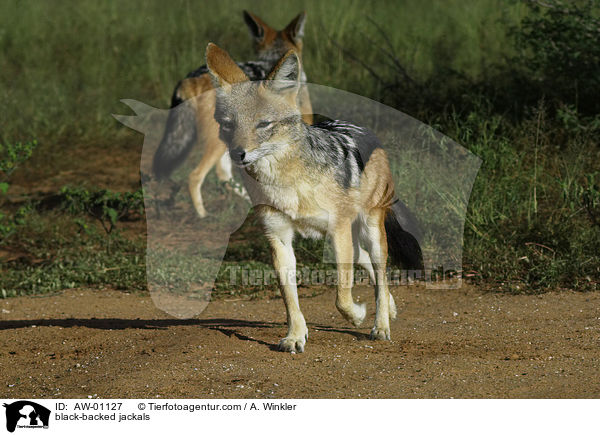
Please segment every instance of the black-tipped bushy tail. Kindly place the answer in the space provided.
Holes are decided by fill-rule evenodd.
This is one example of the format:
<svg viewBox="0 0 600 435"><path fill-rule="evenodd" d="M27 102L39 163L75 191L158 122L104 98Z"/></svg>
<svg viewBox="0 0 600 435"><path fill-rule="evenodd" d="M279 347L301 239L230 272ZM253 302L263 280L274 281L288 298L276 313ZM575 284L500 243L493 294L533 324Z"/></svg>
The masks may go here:
<svg viewBox="0 0 600 435"><path fill-rule="evenodd" d="M385 218L385 227L387 238L389 256L393 264L408 270L423 270L423 258L420 245L421 233L417 220L407 206L398 199L393 204L390 211Z"/></svg>
<svg viewBox="0 0 600 435"><path fill-rule="evenodd" d="M153 160L153 172L159 179L168 177L186 158L196 141L197 135L195 113L193 109L190 105L180 105L184 101L178 97L179 83L174 92L164 134Z"/></svg>

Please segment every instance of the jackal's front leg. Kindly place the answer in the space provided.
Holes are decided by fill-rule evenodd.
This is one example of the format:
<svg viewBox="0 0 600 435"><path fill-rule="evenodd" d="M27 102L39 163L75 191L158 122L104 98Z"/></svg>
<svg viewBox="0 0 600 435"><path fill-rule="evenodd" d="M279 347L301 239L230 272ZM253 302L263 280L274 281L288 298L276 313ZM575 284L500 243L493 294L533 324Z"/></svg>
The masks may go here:
<svg viewBox="0 0 600 435"><path fill-rule="evenodd" d="M292 245L293 231L291 227L276 226L278 227L271 227L267 232L267 236L272 246L274 267L277 272L287 313L288 332L285 338L280 341L279 346L280 350L290 352L303 352L308 336L308 331L304 317L300 310L297 292L296 277L296 261Z"/></svg>
<svg viewBox="0 0 600 435"><path fill-rule="evenodd" d="M332 236L336 257L338 276L338 284L336 302L336 306L341 314L349 321L356 326L360 325L366 316L366 304L356 304L353 300L352 294L353 276L353 243L351 221L338 222L332 230Z"/></svg>
<svg viewBox="0 0 600 435"><path fill-rule="evenodd" d="M207 139L205 145L205 152L199 164L190 174L188 180L188 187L194 206L200 218L206 217L207 213L204 205L201 191L203 182L208 173L226 151L226 147L213 133L212 137L208 132L206 133Z"/></svg>

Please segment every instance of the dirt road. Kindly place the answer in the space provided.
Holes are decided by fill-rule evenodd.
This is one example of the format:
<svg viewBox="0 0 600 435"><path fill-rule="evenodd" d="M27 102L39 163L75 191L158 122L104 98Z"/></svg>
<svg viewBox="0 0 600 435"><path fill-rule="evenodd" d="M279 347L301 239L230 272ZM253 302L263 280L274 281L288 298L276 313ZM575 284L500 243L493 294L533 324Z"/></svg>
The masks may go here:
<svg viewBox="0 0 600 435"><path fill-rule="evenodd" d="M460 290L430 290L414 286L393 290L400 312L392 326L392 342L372 342L367 339L374 308L371 289L359 287L355 293L369 305L368 323L361 329L350 328L334 309L334 290L328 289L318 296L301 298L301 304L309 325L309 338L305 353L295 355L277 352L274 345L286 332L283 304L280 299L213 301L197 320L175 320L154 307L149 296L111 291L73 290L46 297L21 297L0 301L0 397L64 398L173 398L417 398L480 397L513 398L600 397L600 293L551 292L543 295L513 296L483 292L467 287Z"/></svg>

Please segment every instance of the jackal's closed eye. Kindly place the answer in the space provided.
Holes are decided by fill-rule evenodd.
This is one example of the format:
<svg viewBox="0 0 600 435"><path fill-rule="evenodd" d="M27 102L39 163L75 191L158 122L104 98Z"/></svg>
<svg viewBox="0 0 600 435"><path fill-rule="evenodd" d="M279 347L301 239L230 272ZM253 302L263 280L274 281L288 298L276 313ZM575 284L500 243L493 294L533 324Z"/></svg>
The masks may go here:
<svg viewBox="0 0 600 435"><path fill-rule="evenodd" d="M229 131L233 130L234 126L234 122L232 120L228 119L223 119L219 121L219 124L222 130Z"/></svg>
<svg viewBox="0 0 600 435"><path fill-rule="evenodd" d="M256 129L262 129L270 127L273 123L274 122L270 121L264 120L266 121L261 121L256 125Z"/></svg>

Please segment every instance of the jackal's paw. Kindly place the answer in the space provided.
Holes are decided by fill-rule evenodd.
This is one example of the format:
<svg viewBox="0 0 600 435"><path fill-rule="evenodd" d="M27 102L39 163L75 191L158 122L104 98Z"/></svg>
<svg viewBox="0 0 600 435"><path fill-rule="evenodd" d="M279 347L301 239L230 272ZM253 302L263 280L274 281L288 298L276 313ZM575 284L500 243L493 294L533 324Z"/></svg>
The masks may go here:
<svg viewBox="0 0 600 435"><path fill-rule="evenodd" d="M373 340L390 340L390 331L389 327L385 328L383 328L373 327L370 334L370 339Z"/></svg>
<svg viewBox="0 0 600 435"><path fill-rule="evenodd" d="M207 217L208 213L207 212L204 208L200 209L196 208L196 210L198 217L202 219L203 218Z"/></svg>
<svg viewBox="0 0 600 435"><path fill-rule="evenodd" d="M359 326L364 320L366 316L366 303L358 304L353 303L349 308L338 306L337 307L342 316L351 323L355 326Z"/></svg>
<svg viewBox="0 0 600 435"><path fill-rule="evenodd" d="M390 293L389 298L389 315L391 320L395 320L397 316L397 310L395 302L393 297Z"/></svg>
<svg viewBox="0 0 600 435"><path fill-rule="evenodd" d="M279 350L284 352L299 353L304 352L304 347L306 343L307 338L307 334L300 337L287 336L280 341L279 346Z"/></svg>

